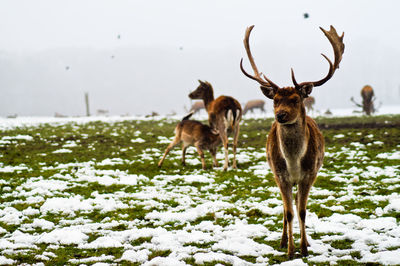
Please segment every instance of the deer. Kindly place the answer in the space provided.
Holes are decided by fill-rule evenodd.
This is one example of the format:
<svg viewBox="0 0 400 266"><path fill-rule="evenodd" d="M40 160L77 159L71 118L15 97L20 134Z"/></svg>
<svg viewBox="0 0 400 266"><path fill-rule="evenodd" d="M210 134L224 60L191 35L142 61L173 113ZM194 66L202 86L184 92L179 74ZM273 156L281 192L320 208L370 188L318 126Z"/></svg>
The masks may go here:
<svg viewBox="0 0 400 266"><path fill-rule="evenodd" d="M189 112L193 112L194 114L200 111L200 110L205 108L204 103L203 101L197 101L193 103L189 111ZM187 111L186 107L185 108Z"/></svg>
<svg viewBox="0 0 400 266"><path fill-rule="evenodd" d="M263 112L265 112L264 105L265 105L265 101L260 99L256 100L250 100L246 103L244 108L243 111L243 115L244 115L249 111L254 112L254 109L259 109Z"/></svg>
<svg viewBox="0 0 400 266"><path fill-rule="evenodd" d="M373 89L371 86L367 85L363 87L361 91L362 101L362 105L355 102L354 98L352 97L351 96L351 101L357 106L362 108L364 113L367 115L370 115L376 111L374 105L375 98Z"/></svg>
<svg viewBox="0 0 400 266"><path fill-rule="evenodd" d="M223 168L225 172L229 166L228 153L228 134L233 131L233 156L234 154L232 168L237 169L236 156L236 152L240 128L240 123L242 115L242 109L240 104L237 100L230 96L220 96L216 99L214 99L214 91L212 85L208 82L199 80L199 85L194 91L189 94L189 98L194 99L202 99L209 117L209 125L218 132L224 147L224 151L225 159Z"/></svg>
<svg viewBox="0 0 400 266"><path fill-rule="evenodd" d="M193 115L193 111L187 115L179 122L175 128L175 136L172 142L168 146L163 156L159 162L157 167L161 168L164 161L168 153L177 145L182 142L182 165L185 166L185 156L187 147L191 145L195 146L200 157L203 169L207 169L206 168L203 149L208 149L213 159L213 166L217 168L218 164L216 157L217 148L221 143L221 139L217 131L213 130L210 126L204 124L198 121L188 119Z"/></svg>
<svg viewBox="0 0 400 266"><path fill-rule="evenodd" d="M312 112L314 109L313 107L315 103L315 98L312 96L308 96L310 97L305 98L303 101L306 109L308 113Z"/></svg>
<svg viewBox="0 0 400 266"><path fill-rule="evenodd" d="M300 247L302 256L308 256L308 248L309 244L306 234L306 207L310 190L316 179L318 171L322 165L324 157L324 138L315 121L306 114L303 100L310 95L314 87L321 86L332 78L341 61L344 52L343 33L340 37L332 25L329 31L320 28L329 41L334 50L334 63L326 56L322 54L329 64L329 70L327 75L319 81L297 83L293 69L291 69L291 76L294 86L280 87L274 83L265 75L259 72L256 65L251 52L249 42L250 34L255 25L247 27L244 39L244 44L248 59L255 75L248 74L243 67L243 57L240 62L240 68L245 76L259 83L262 93L268 98L273 100L274 114L275 118L267 138L266 149L268 163L273 173L275 182L279 188L283 203L283 231L280 243L281 248L287 248L287 254L290 259L294 258L295 249L293 237L293 220L294 216L293 205L293 187L297 187L297 192L295 196L295 201L300 228Z"/></svg>

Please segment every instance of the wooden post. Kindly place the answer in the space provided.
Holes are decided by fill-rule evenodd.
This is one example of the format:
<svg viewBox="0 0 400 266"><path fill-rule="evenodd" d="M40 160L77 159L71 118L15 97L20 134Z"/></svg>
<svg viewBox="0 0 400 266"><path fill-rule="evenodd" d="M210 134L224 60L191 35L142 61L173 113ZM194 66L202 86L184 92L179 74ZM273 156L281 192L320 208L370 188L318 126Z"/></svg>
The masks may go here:
<svg viewBox="0 0 400 266"><path fill-rule="evenodd" d="M89 95L87 91L85 94L86 113L86 116L90 116L89 101Z"/></svg>

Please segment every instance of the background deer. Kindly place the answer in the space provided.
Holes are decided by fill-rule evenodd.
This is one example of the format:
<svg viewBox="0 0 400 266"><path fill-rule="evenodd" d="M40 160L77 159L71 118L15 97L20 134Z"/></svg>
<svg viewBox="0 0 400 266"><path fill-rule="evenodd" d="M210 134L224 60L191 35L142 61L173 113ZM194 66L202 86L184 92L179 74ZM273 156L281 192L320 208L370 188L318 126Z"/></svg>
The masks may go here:
<svg viewBox="0 0 400 266"><path fill-rule="evenodd" d="M189 111L187 112L193 112L193 114L197 113L198 112L202 109L205 109L204 102L202 101L197 101L193 103ZM186 107L185 108L186 110Z"/></svg>
<svg viewBox="0 0 400 266"><path fill-rule="evenodd" d="M309 96L303 100L306 110L307 108L307 113L309 113L315 109L313 107L315 103L315 98L313 96Z"/></svg>
<svg viewBox="0 0 400 266"><path fill-rule="evenodd" d="M357 106L362 108L364 113L367 115L370 115L376 111L374 105L375 98L374 93L374 92L371 86L367 85L362 88L361 93L362 101L362 105L355 102L354 98L352 97L351 96L351 101Z"/></svg>
<svg viewBox="0 0 400 266"><path fill-rule="evenodd" d="M186 150L189 145L195 146L199 155L201 159L203 169L206 168L203 149L208 149L213 158L213 165L216 166L218 165L216 158L216 152L218 147L221 143L221 140L217 132L207 125L205 125L200 122L188 119L194 114L190 112L190 114L184 117L180 123L178 123L175 129L175 137L173 141L169 144L162 158L158 163L158 167L161 167L165 158L171 149L181 142L182 142L182 164L185 165L185 156Z"/></svg>
<svg viewBox="0 0 400 266"><path fill-rule="evenodd" d="M326 56L322 54L329 64L329 71L326 77L318 81L297 83L292 69L292 80L295 87L280 87L263 75L263 79L257 68L251 53L249 43L249 37L254 25L247 28L244 40L246 52L254 73L254 77L244 70L241 59L240 67L243 73L248 77L258 82L263 93L266 97L273 99L275 119L267 139L267 160L273 173L276 183L280 189L284 208L283 231L281 242L281 247L288 247L288 257L293 258L295 250L293 236L293 186L298 185L295 199L300 227L301 239L300 243L302 256L308 256L308 244L305 228L306 212L306 206L310 190L317 177L317 173L323 162L324 154L324 139L314 120L306 115L303 99L308 97L314 87L321 86L331 78L338 67L344 51L343 35L339 36L332 25L329 31L321 29L330 42L334 51L335 59L333 64Z"/></svg>
<svg viewBox="0 0 400 266"><path fill-rule="evenodd" d="M239 124L242 116L242 109L240 103L232 97L228 96L220 96L216 99L214 99L214 94L212 86L209 82L204 82L199 80L200 85L196 88L197 89L189 94L190 99L202 99L209 117L209 122L210 126L218 131L224 147L225 158L224 165L224 170L227 170L228 166L228 133L233 132L233 153L234 155L232 167L236 169L237 168L236 157L236 152L239 133L240 128Z"/></svg>
<svg viewBox="0 0 400 266"><path fill-rule="evenodd" d="M244 108L243 111L243 115L247 113L249 111L254 112L254 109L259 109L263 112L265 112L264 105L265 105L265 101L260 99L261 100L250 100L246 103Z"/></svg>

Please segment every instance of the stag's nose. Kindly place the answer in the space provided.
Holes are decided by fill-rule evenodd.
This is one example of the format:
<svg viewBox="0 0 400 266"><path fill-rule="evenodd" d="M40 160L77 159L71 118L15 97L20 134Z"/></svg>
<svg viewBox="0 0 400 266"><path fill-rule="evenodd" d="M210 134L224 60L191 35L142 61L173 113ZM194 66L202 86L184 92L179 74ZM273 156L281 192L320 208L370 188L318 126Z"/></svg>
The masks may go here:
<svg viewBox="0 0 400 266"><path fill-rule="evenodd" d="M287 122L287 118L288 116L287 112L280 112L276 114L276 118L279 123L283 123Z"/></svg>

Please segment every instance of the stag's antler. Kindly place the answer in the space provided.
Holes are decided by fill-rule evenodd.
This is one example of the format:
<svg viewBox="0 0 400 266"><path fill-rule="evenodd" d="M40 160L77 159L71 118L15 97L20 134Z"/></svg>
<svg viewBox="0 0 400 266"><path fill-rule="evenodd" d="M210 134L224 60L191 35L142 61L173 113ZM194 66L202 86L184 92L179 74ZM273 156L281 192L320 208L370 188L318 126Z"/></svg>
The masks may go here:
<svg viewBox="0 0 400 266"><path fill-rule="evenodd" d="M258 70L253 58L250 48L249 41L250 34L253 28L254 28L254 24L246 29L245 37L243 41L247 55L251 65L254 72L254 76L251 75L246 72L243 67L243 57L240 62L240 67L244 75L245 75L249 78L255 80L263 87L275 90L279 89L279 87L270 80L264 75L263 76L265 80L262 79L260 75L261 74Z"/></svg>
<svg viewBox="0 0 400 266"><path fill-rule="evenodd" d="M358 107L363 107L363 106L355 101L353 97L351 97L350 100Z"/></svg>
<svg viewBox="0 0 400 266"><path fill-rule="evenodd" d="M334 27L331 25L329 31L324 30L321 26L320 28L328 39L333 47L335 59L333 65L329 58L323 54L321 54L328 62L330 66L329 71L326 77L318 81L310 82L305 82L298 84L296 81L293 70L292 68L291 72L292 76L292 80L296 88L300 88L306 85L311 85L314 87L321 86L331 78L335 72L336 69L339 68L339 63L341 62L344 51L345 46L343 42L344 34L343 32L341 36L340 37L337 33Z"/></svg>

